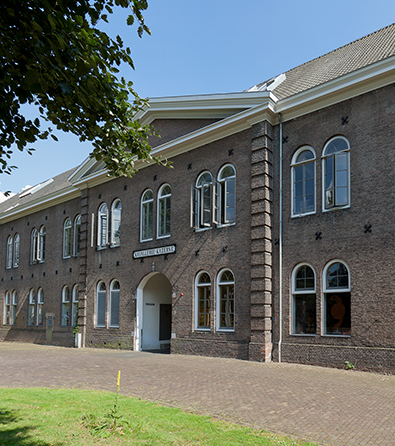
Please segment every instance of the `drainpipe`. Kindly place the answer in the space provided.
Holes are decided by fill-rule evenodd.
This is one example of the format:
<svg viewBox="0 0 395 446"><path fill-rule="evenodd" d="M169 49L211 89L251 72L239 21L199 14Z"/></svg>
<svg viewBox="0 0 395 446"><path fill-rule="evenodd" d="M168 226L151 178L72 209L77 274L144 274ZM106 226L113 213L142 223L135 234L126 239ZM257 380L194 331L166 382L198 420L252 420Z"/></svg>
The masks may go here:
<svg viewBox="0 0 395 446"><path fill-rule="evenodd" d="M282 333L282 206L283 190L282 171L283 153L283 149L282 134L283 134L281 113L278 114L279 122L279 148L280 152L279 157L279 320L278 324L279 328L278 353L278 362L281 363L281 355Z"/></svg>

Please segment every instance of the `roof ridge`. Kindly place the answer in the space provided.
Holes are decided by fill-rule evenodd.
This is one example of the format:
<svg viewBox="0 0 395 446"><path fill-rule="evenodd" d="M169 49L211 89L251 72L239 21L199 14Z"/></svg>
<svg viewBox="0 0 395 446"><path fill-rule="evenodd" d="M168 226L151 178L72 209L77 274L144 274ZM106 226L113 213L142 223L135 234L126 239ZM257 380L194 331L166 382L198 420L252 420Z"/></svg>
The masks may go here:
<svg viewBox="0 0 395 446"><path fill-rule="evenodd" d="M359 38L353 41L339 47L326 53L315 58L309 60L286 71L284 72L287 73L291 71L304 66L312 62L316 61L336 52L365 39L372 36L373 35L383 31L388 28L395 26L395 22L393 23L373 32Z"/></svg>

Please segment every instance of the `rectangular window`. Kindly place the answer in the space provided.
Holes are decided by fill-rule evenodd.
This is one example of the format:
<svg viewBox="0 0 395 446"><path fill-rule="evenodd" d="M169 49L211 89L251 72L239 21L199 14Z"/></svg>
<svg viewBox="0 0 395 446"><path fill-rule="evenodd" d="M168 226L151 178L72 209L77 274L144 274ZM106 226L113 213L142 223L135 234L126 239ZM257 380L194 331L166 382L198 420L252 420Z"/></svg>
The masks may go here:
<svg viewBox="0 0 395 446"><path fill-rule="evenodd" d="M338 292L336 293L325 293L325 305L324 310L325 314L324 323L324 331L326 335L336 335L351 336L351 292Z"/></svg>
<svg viewBox="0 0 395 446"><path fill-rule="evenodd" d="M211 227L212 219L212 184L204 183L201 189L202 193L201 194L201 219L202 227Z"/></svg>
<svg viewBox="0 0 395 446"><path fill-rule="evenodd" d="M103 291L98 291L97 296L96 321L96 327L105 327L106 306L106 292L105 290Z"/></svg>
<svg viewBox="0 0 395 446"><path fill-rule="evenodd" d="M219 289L220 291L220 328L233 329L234 327L234 285L220 285Z"/></svg>
<svg viewBox="0 0 395 446"><path fill-rule="evenodd" d="M29 296L29 302L28 325L30 326L34 325L35 311L35 297L34 292L35 291L31 290Z"/></svg>
<svg viewBox="0 0 395 446"><path fill-rule="evenodd" d="M210 286L198 286L198 321L197 328L210 328L211 302L210 291Z"/></svg>
<svg viewBox="0 0 395 446"><path fill-rule="evenodd" d="M153 237L153 201L151 201L142 204L142 240L151 240Z"/></svg>
<svg viewBox="0 0 395 446"><path fill-rule="evenodd" d="M111 290L110 303L110 327L119 327L119 316L120 294L120 290Z"/></svg>
<svg viewBox="0 0 395 446"><path fill-rule="evenodd" d="M224 181L224 223L233 223L235 220L235 178L229 178Z"/></svg>
<svg viewBox="0 0 395 446"><path fill-rule="evenodd" d="M316 334L316 293L311 294L296 294L293 296L294 302L294 317L293 319L294 323L293 334Z"/></svg>
<svg viewBox="0 0 395 446"><path fill-rule="evenodd" d="M10 323L10 293L8 292L6 292L5 296L4 315L4 325L9 325Z"/></svg>
<svg viewBox="0 0 395 446"><path fill-rule="evenodd" d="M17 310L17 295L16 291L14 291L12 297L11 317L11 324L14 325L16 324Z"/></svg>
<svg viewBox="0 0 395 446"><path fill-rule="evenodd" d="M38 293L37 300L37 324L38 326L42 326L43 324L43 314L44 296L43 291L41 288Z"/></svg>

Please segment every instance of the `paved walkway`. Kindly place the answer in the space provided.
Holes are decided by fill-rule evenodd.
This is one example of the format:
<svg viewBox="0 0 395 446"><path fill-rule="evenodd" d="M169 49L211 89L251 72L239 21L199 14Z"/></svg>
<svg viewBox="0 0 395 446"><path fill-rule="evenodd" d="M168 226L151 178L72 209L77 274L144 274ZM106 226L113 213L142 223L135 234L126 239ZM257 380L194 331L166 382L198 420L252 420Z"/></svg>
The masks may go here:
<svg viewBox="0 0 395 446"><path fill-rule="evenodd" d="M289 364L264 364L237 360L98 349L76 349L28 344L0 342L0 387L38 386L43 387L73 387L115 391L117 371L121 370L121 393L226 419L269 431L315 442L324 445L395 445L395 377L377 374Z"/></svg>

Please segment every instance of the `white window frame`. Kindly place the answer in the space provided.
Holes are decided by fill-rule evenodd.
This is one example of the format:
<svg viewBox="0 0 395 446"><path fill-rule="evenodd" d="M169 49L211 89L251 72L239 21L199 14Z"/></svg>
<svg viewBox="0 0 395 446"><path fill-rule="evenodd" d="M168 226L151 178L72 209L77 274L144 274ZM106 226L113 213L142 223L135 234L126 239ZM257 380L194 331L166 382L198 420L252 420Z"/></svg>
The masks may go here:
<svg viewBox="0 0 395 446"><path fill-rule="evenodd" d="M108 239L108 207L106 203L102 203L99 207L98 211L98 215L97 240L97 249L104 249L107 247Z"/></svg>
<svg viewBox="0 0 395 446"><path fill-rule="evenodd" d="M7 245L6 252L6 269L11 269L12 267L13 248L13 238L10 234L7 239L6 247Z"/></svg>
<svg viewBox="0 0 395 446"><path fill-rule="evenodd" d="M14 237L14 248L13 253L14 257L13 258L13 267L16 268L19 266L20 248L20 237L18 233L16 233Z"/></svg>
<svg viewBox="0 0 395 446"><path fill-rule="evenodd" d="M313 267L308 263L304 263L297 264L294 268L291 275L291 290L292 294L291 311L291 334L301 336L316 336L318 327L317 324L317 312L316 315L316 333L297 333L295 324L296 314L295 296L302 294L314 294L316 297L316 304L315 313L317 310L317 301L316 284L317 280L316 277L316 273ZM313 271L314 277L314 288L310 288L298 289L296 286L296 275L300 268L305 266L309 267Z"/></svg>
<svg viewBox="0 0 395 446"><path fill-rule="evenodd" d="M72 251L72 223L70 218L69 217L65 220L63 228L63 257L64 259L69 258L71 257Z"/></svg>
<svg viewBox="0 0 395 446"><path fill-rule="evenodd" d="M235 306L236 302L235 297L235 276L232 270L228 268L222 268L217 275L216 286L216 330L219 332L234 332L236 323L236 310ZM233 317L233 327L229 326L221 327L221 286L227 286L229 285L233 285L233 304L234 308ZM220 281L221 275L228 270L233 276L233 281ZM225 314L233 314L227 311Z"/></svg>
<svg viewBox="0 0 395 446"><path fill-rule="evenodd" d="M4 309L4 325L10 325L11 321L11 294L8 290L5 292Z"/></svg>
<svg viewBox="0 0 395 446"><path fill-rule="evenodd" d="M236 170L233 164L228 163L221 168L218 174L214 192L214 222L217 223L218 227L233 225L236 223ZM233 175L225 177L222 177L224 170L230 167L233 169ZM229 191L230 185L233 185L233 207L229 201L228 197L232 194ZM228 208L233 210L233 220L228 218L227 213Z"/></svg>
<svg viewBox="0 0 395 446"><path fill-rule="evenodd" d="M351 279L350 270L348 266L344 260L338 259L334 259L327 263L324 268L322 278L322 287L323 291L322 304L322 330L323 336L336 337L349 337L352 335L335 334L331 333L327 334L326 325L326 294L337 292L340 293L351 293ZM337 263L341 263L346 267L348 275L348 287L343 287L331 288L327 287L327 274L330 267ZM351 318L351 301L350 303L350 320Z"/></svg>
<svg viewBox="0 0 395 446"><path fill-rule="evenodd" d="M201 271L196 275L195 282L195 327L194 327L196 331L204 331L208 332L211 331L211 326L212 310L213 310L212 306L213 302L212 297L212 283L211 276L205 271ZM205 326L203 327L199 326L199 292L200 288L208 288L209 290L210 309L208 313L209 315L210 322L209 326ZM210 280L210 282L206 283L199 283L200 279L206 273ZM206 307L204 314L208 314L207 313ZM206 303L207 298L203 299Z"/></svg>
<svg viewBox="0 0 395 446"><path fill-rule="evenodd" d="M98 328L105 328L106 326L107 314L107 288L104 282L105 281L101 281L97 284L96 291L96 295L95 302L96 300L95 309L95 327ZM99 324L98 320L99 298L99 293L104 293L104 322ZM100 288L104 285L104 290Z"/></svg>
<svg viewBox="0 0 395 446"><path fill-rule="evenodd" d="M119 281L114 279L111 283L110 286L110 292L109 313L109 327L112 328L119 328L120 324L119 325L120 319L120 286ZM117 317L115 314L113 310L113 304L115 300L116 298L118 301L118 312ZM118 284L118 289L114 289L114 285ZM112 320L115 315L115 319L118 319L118 322Z"/></svg>
<svg viewBox="0 0 395 446"><path fill-rule="evenodd" d="M16 324L17 310L17 293L15 289L12 294L11 311L11 325L15 325Z"/></svg>
<svg viewBox="0 0 395 446"><path fill-rule="evenodd" d="M77 258L80 254L80 245L81 239L80 241L81 227L81 215L79 214L75 217L74 221L74 225L73 244L73 255Z"/></svg>
<svg viewBox="0 0 395 446"><path fill-rule="evenodd" d="M198 177L194 186L192 186L191 203L191 226L197 231L211 229L213 224L213 215L215 214L214 205L214 182L213 175L208 171L203 171ZM210 175L210 181L205 181L202 177Z"/></svg>
<svg viewBox="0 0 395 446"><path fill-rule="evenodd" d="M31 253L30 258L31 264L35 264L37 262L38 252L38 232L36 228L33 228L31 234Z"/></svg>
<svg viewBox="0 0 395 446"><path fill-rule="evenodd" d="M146 189L142 195L140 209L140 241L142 242L149 241L153 240L154 228L154 221L153 223L154 216L154 212L153 208L154 202L154 197L152 189ZM146 195L151 193L152 197L146 199ZM148 234L144 234L144 233L146 228ZM150 216L151 214L152 221L150 221ZM150 237L149 232L153 233Z"/></svg>
<svg viewBox="0 0 395 446"><path fill-rule="evenodd" d="M43 326L44 316L43 312L44 298L44 293L42 288L40 287L37 292L37 316L36 325L39 326Z"/></svg>
<svg viewBox="0 0 395 446"><path fill-rule="evenodd" d="M76 327L78 323L78 307L79 303L78 294L78 286L79 285L75 284L72 289L72 306L71 321L71 325L72 327Z"/></svg>
<svg viewBox="0 0 395 446"><path fill-rule="evenodd" d="M171 194L172 196L171 186L167 183L161 186L158 193L157 214L157 238L166 238L171 236ZM170 189L170 193L163 193L167 187ZM167 222L170 230L166 231ZM161 211L162 205L164 208L163 214ZM161 229L162 225L164 229L163 234Z"/></svg>
<svg viewBox="0 0 395 446"><path fill-rule="evenodd" d="M350 186L350 145L348 139L342 136L337 136L330 139L326 144L323 151L322 160L322 211L327 212L338 209L342 209L349 208L351 195ZM341 187L336 185L339 181L337 175L341 170L336 171L336 165L340 157L345 157L347 166L347 203L341 204L336 204L336 189ZM326 183L326 165L330 157L332 157L333 168L332 173L333 177L332 186L334 199L335 203L331 206L326 205L327 196ZM345 141L348 148L328 155L326 152L331 144L337 139Z"/></svg>
<svg viewBox="0 0 395 446"><path fill-rule="evenodd" d="M317 213L316 212L316 198L317 194L316 189L316 153L314 149L310 146L303 146L297 150L293 156L291 164L291 217L300 217ZM306 165L313 162L314 176L313 180L314 184L314 209L310 211L296 212L295 207L295 168ZM299 155L306 151L312 152L313 158L305 161L301 161L297 162ZM305 169L303 169L303 190L305 186ZM303 199L305 199L306 194L303 192Z"/></svg>
<svg viewBox="0 0 395 446"><path fill-rule="evenodd" d="M46 233L46 229L44 225L42 225L39 230L38 235L38 243L37 252L38 254L37 259L40 263L44 263L45 261L45 251Z"/></svg>
<svg viewBox="0 0 395 446"><path fill-rule="evenodd" d="M28 326L34 326L35 320L35 305L36 301L35 300L35 295L34 290L32 287L29 292L29 297L28 316Z"/></svg>
<svg viewBox="0 0 395 446"><path fill-rule="evenodd" d="M121 230L122 208L122 201L118 198L113 201L111 208L111 238L110 242L113 247L121 245ZM118 230L119 234L117 236L116 233ZM117 224L117 230L115 228Z"/></svg>
<svg viewBox="0 0 395 446"><path fill-rule="evenodd" d="M70 291L68 286L64 285L62 289L61 311L61 327L68 327L70 324Z"/></svg>

